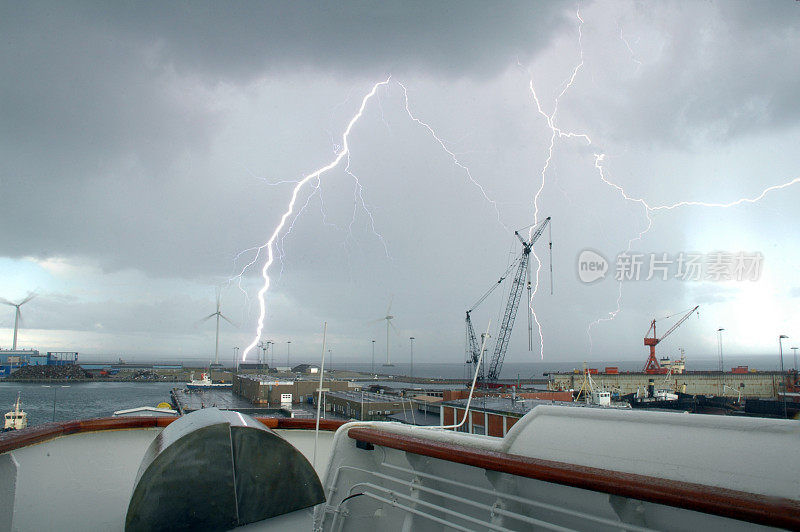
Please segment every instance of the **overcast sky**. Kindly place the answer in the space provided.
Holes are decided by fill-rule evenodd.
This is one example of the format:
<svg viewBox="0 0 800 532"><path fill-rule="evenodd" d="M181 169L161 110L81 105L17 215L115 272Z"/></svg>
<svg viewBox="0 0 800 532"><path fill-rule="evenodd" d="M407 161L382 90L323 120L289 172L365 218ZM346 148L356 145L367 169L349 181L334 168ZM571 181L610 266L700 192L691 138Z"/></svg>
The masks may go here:
<svg viewBox="0 0 800 532"><path fill-rule="evenodd" d="M215 289L221 288L222 310L236 325L221 324L220 351L226 359L255 339L265 253L255 254L280 224L297 181L332 162L342 153L344 131L371 90L381 82L349 134L349 159L304 185L276 243L262 339L275 341L283 354L290 339L294 361L317 359L324 320L336 360L369 361L372 338L382 358L386 350L385 313L391 300L394 327L389 346L397 361L406 361L411 335L417 362L461 362L464 358L464 314L522 249L512 232L552 216L553 295L550 290L548 231L533 248L542 261L539 290L532 301L544 342L529 353L524 300L505 361L561 361L645 360L644 336L651 321L700 305L700 310L657 349L673 357L681 346L689 359L716 357L717 328L723 327L726 353L776 355L778 334L800 343L800 282L797 278L800 172L800 2L759 2L281 2L0 3L0 297L16 301L33 291L39 295L23 307L19 346L128 358L211 358L214 347L214 321L196 322L215 310ZM761 254L758 280L707 280L715 252ZM673 262L683 253L706 260L701 280L675 279L677 263L669 262L668 280L646 279L652 253ZM588 248L608 260L607 276L588 285L580 280L578 256ZM507 292L499 290L472 313L476 328L482 331L491 317L495 336ZM643 258L641 279L616 283L617 256L627 250ZM6 305L0 314L0 346L11 347L14 310ZM759 199L727 207L679 203L727 204L743 198ZM658 332L668 330L675 317L659 322Z"/></svg>

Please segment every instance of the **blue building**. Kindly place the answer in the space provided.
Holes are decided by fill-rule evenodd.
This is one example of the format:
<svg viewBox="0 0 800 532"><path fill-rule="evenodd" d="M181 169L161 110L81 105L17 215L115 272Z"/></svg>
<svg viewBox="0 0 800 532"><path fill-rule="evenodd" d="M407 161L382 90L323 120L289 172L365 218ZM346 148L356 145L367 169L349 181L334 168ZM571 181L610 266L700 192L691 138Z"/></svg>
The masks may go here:
<svg viewBox="0 0 800 532"><path fill-rule="evenodd" d="M78 352L48 352L45 354L41 353L37 350L4 350L0 349L0 377L8 376L21 367L29 365L52 365L57 366L77 364L78 356Z"/></svg>
<svg viewBox="0 0 800 532"><path fill-rule="evenodd" d="M39 357L39 351L35 350L4 350L0 349L0 376L7 376L20 367L30 364L33 357Z"/></svg>

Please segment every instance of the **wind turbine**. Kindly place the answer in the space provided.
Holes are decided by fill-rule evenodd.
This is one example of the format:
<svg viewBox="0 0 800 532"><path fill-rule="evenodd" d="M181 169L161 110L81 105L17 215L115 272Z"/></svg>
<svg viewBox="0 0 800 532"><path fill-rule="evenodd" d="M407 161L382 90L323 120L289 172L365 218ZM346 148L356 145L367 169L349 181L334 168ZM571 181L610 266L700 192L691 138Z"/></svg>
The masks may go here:
<svg viewBox="0 0 800 532"><path fill-rule="evenodd" d="M17 350L17 344L18 328L21 317L20 307L35 297L36 295L35 293L31 293L24 299L18 303L14 303L4 298L0 298L0 303L15 307L15 318L12 350Z"/></svg>
<svg viewBox="0 0 800 532"><path fill-rule="evenodd" d="M373 323L375 323L386 320L386 363L382 366L393 366L390 360L390 348L389 339L390 327L395 328L391 321L395 317L390 314L393 298L392 298L387 309L385 316L374 321Z"/></svg>
<svg viewBox="0 0 800 532"><path fill-rule="evenodd" d="M217 291L216 300L216 312L209 315L201 320L202 323L213 317L216 317L216 334L215 357L214 365L217 366L219 365L219 332L220 318L224 319L232 325L236 326L231 320L221 313L220 308L220 293L221 292Z"/></svg>

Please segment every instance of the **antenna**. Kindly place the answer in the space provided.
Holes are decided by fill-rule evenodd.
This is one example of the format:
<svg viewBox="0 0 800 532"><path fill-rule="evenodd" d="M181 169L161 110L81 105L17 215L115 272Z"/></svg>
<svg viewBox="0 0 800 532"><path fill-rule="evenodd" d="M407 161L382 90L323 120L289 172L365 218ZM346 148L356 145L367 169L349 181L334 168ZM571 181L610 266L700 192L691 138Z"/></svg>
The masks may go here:
<svg viewBox="0 0 800 532"><path fill-rule="evenodd" d="M18 303L14 303L4 298L0 298L0 303L15 307L15 317L12 350L16 351L17 347L17 342L19 322L21 321L21 314L20 307L36 297L37 293L30 293L28 296Z"/></svg>
<svg viewBox="0 0 800 532"><path fill-rule="evenodd" d="M220 292L217 288L216 297L216 312L209 315L202 319L201 322L204 322L213 317L216 317L216 331L215 354L214 364L215 366L219 365L219 334L220 318L225 320L232 325L236 326L230 319L221 313L220 308Z"/></svg>

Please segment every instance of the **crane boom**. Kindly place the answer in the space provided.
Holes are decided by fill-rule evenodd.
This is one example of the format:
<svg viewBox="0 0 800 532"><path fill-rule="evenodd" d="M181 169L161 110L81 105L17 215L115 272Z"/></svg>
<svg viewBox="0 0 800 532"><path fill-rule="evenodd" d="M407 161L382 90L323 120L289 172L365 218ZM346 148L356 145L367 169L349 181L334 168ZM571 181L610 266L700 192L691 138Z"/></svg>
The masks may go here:
<svg viewBox="0 0 800 532"><path fill-rule="evenodd" d="M509 266L506 270L499 278L472 306L466 313L465 324L466 322L466 363L477 363L480 353L480 345L478 342L471 319L471 312L477 308L484 300L500 286L517 264L521 257L517 257ZM484 377L482 368L480 371L479 378L482 382Z"/></svg>
<svg viewBox="0 0 800 532"><path fill-rule="evenodd" d="M667 373L663 371L659 362L655 355L655 346L671 334L700 307L697 305L680 318L670 329L659 338L656 335L656 320L653 319L644 339L644 345L649 346L650 350L648 359L644 368L644 373ZM652 337L649 336L652 331Z"/></svg>
<svg viewBox="0 0 800 532"><path fill-rule="evenodd" d="M477 340L473 325L471 319L471 309L466 312L466 333L467 363L477 364L479 357L480 345ZM479 379L483 380L483 374L482 371L479 375Z"/></svg>
<svg viewBox="0 0 800 532"><path fill-rule="evenodd" d="M525 281L531 252L534 244L541 236L552 218L548 217L538 225L528 241L519 234L519 231L515 231L515 235L521 242L523 246L522 254L515 274L501 325L499 331L496 345L486 378L490 382L498 379L503 362L509 343L511 334L518 309Z"/></svg>

